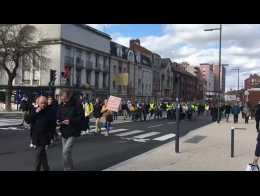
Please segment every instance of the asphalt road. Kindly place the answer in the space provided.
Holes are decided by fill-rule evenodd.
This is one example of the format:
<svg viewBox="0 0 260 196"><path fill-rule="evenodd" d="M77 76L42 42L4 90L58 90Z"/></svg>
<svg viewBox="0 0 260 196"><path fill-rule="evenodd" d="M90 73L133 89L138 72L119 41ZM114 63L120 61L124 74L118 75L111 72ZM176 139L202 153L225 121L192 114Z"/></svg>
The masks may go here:
<svg viewBox="0 0 260 196"><path fill-rule="evenodd" d="M73 157L76 170L85 171L102 170L133 157L166 143L174 140L174 134L176 130L176 122L165 119L163 120L154 120L143 122L131 122L116 124L112 124L112 134L109 136L102 135L98 136L91 134L77 138L77 140L73 150ZM30 142L29 131L19 127L9 127L1 128L0 126L0 171L32 171L33 169L34 155L35 151L29 147ZM58 171L63 171L62 163L61 145L59 141L48 149L48 159L51 170ZM201 117L195 121L181 121L180 129L181 137L190 131L191 131L211 123L210 119L205 117Z"/></svg>

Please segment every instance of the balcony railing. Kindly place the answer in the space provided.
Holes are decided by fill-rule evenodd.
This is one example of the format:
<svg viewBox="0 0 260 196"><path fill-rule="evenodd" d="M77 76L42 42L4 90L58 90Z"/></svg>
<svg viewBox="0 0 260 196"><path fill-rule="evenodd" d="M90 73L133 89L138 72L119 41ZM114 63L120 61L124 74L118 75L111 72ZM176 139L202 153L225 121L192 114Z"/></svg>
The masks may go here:
<svg viewBox="0 0 260 196"><path fill-rule="evenodd" d="M74 63L73 62L73 58L68 56L65 56L65 65L71 67L73 67Z"/></svg>
<svg viewBox="0 0 260 196"><path fill-rule="evenodd" d="M86 62L86 69L91 70L93 69L93 62L88 60Z"/></svg>
<svg viewBox="0 0 260 196"><path fill-rule="evenodd" d="M81 58L77 58L76 61L76 68L80 69L84 68L84 63L82 59Z"/></svg>

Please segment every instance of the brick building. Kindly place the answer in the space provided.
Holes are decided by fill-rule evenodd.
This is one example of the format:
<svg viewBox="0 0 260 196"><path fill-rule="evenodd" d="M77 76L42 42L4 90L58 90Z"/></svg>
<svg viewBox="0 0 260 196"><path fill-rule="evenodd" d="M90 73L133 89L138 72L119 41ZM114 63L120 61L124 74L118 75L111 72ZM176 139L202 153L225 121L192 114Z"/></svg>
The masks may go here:
<svg viewBox="0 0 260 196"><path fill-rule="evenodd" d="M245 89L249 89L254 87L258 87L260 84L260 76L256 74L250 74L249 78L245 79L244 81L244 85Z"/></svg>

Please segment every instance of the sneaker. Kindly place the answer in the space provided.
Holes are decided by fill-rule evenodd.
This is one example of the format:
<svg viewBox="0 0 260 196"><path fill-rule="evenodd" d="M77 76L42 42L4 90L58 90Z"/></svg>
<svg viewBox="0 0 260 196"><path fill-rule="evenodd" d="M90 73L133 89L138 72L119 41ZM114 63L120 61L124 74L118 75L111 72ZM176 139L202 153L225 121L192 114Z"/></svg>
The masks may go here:
<svg viewBox="0 0 260 196"><path fill-rule="evenodd" d="M34 146L31 142L30 147L31 148L35 147Z"/></svg>
<svg viewBox="0 0 260 196"><path fill-rule="evenodd" d="M88 134L91 132L88 130L85 132Z"/></svg>

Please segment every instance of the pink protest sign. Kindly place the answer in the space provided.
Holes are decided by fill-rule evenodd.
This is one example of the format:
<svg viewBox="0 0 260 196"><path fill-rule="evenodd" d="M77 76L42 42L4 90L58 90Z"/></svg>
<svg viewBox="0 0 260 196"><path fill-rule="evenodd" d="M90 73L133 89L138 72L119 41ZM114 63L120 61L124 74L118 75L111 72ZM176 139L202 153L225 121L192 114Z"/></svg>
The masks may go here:
<svg viewBox="0 0 260 196"><path fill-rule="evenodd" d="M110 96L108 100L107 105L108 110L116 112L118 112L121 102L121 98L113 96Z"/></svg>

